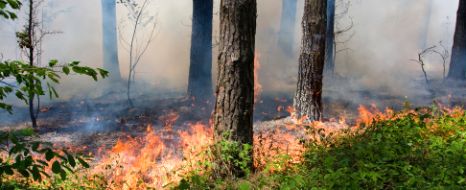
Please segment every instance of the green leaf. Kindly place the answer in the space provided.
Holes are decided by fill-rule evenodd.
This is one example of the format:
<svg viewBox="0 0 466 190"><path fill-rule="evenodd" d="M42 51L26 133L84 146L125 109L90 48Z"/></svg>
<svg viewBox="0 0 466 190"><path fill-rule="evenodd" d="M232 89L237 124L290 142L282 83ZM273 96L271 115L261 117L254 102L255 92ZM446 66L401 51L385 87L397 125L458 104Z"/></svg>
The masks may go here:
<svg viewBox="0 0 466 190"><path fill-rule="evenodd" d="M52 158L53 160L53 158L55 155L55 154L52 150L48 150L45 154L47 162L48 160L49 162Z"/></svg>
<svg viewBox="0 0 466 190"><path fill-rule="evenodd" d="M7 0L7 2L10 6L11 8L15 9L19 9L21 5L21 3L17 0Z"/></svg>
<svg viewBox="0 0 466 190"><path fill-rule="evenodd" d="M81 165L86 168L89 168L90 167L88 163L81 158L80 157L76 157L76 158Z"/></svg>
<svg viewBox="0 0 466 190"><path fill-rule="evenodd" d="M28 171L23 169L19 169L18 171L23 177L28 178L29 178L30 175Z"/></svg>
<svg viewBox="0 0 466 190"><path fill-rule="evenodd" d="M23 100L27 105L27 100L24 96L24 95L21 91L17 91L15 94L18 99Z"/></svg>
<svg viewBox="0 0 466 190"><path fill-rule="evenodd" d="M14 20L17 19L17 15L13 12L9 12L8 10L8 12L10 19Z"/></svg>
<svg viewBox="0 0 466 190"><path fill-rule="evenodd" d="M10 166L6 166L5 165L4 170L7 175L13 175L14 173Z"/></svg>
<svg viewBox="0 0 466 190"><path fill-rule="evenodd" d="M62 68L63 73L66 73L64 74L69 75L70 71L69 67L65 66Z"/></svg>
<svg viewBox="0 0 466 190"><path fill-rule="evenodd" d="M32 149L33 151L37 151L40 145L40 143L38 142L33 142L32 145Z"/></svg>
<svg viewBox="0 0 466 190"><path fill-rule="evenodd" d="M59 173L62 179L62 180L66 180L66 176L67 176L66 172L63 170L62 169L60 173Z"/></svg>
<svg viewBox="0 0 466 190"><path fill-rule="evenodd" d="M252 189L250 184L246 182L243 182L239 184L238 189L241 190L248 190Z"/></svg>
<svg viewBox="0 0 466 190"><path fill-rule="evenodd" d="M71 166L72 167L74 168L76 166L76 162L73 156L74 155L69 154L68 152L64 150L65 153L67 157L67 160Z"/></svg>
<svg viewBox="0 0 466 190"><path fill-rule="evenodd" d="M57 98L59 98L58 92L56 91L54 87L51 87L51 89L53 93L53 95Z"/></svg>
<svg viewBox="0 0 466 190"><path fill-rule="evenodd" d="M103 69L97 68L97 70L101 76L103 78L104 78L108 77L109 73L109 72Z"/></svg>
<svg viewBox="0 0 466 190"><path fill-rule="evenodd" d="M49 63L49 67L53 67L57 65L58 64L58 60L50 60Z"/></svg>
<svg viewBox="0 0 466 190"><path fill-rule="evenodd" d="M52 172L56 174L58 174L62 172L62 169L60 163L58 161L54 161L52 165Z"/></svg>
<svg viewBox="0 0 466 190"><path fill-rule="evenodd" d="M37 181L41 181L41 175L39 170L37 166L34 166L31 171L31 173L33 177L34 180Z"/></svg>
<svg viewBox="0 0 466 190"><path fill-rule="evenodd" d="M77 66L81 63L78 61L74 61L69 64L71 67Z"/></svg>

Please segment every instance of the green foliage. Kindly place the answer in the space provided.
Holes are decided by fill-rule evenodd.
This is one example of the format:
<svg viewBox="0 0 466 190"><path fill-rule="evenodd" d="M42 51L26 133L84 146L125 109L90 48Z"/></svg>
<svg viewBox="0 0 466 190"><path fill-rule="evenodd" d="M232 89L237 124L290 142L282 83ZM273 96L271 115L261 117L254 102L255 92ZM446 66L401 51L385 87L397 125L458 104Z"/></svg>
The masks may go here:
<svg viewBox="0 0 466 190"><path fill-rule="evenodd" d="M345 131L342 136L326 135L320 131L309 131L320 135L320 139L306 141L307 150L304 158L304 163L295 165L284 171L268 173L265 169L242 179L226 178L215 181L209 179L210 173L199 174L187 177L179 184L178 189L328 189L466 189L466 114L462 110L449 113L441 113L435 108L430 110L416 111L407 111L396 115L391 119L375 122L371 125L357 131ZM226 143L224 147L230 147L230 143Z"/></svg>
<svg viewBox="0 0 466 190"><path fill-rule="evenodd" d="M38 183L43 181L45 178L49 178L53 175L58 175L63 180L65 180L69 174L73 174L78 166L77 159L82 167L88 168L89 166L86 161L82 157L68 153L66 150L61 151L62 153L55 151L51 144L37 141L30 141L26 139L34 134L31 128L12 132L0 132L0 186L2 189L8 186L19 186L13 184L28 184L31 180ZM50 167L52 172L47 172ZM3 182L8 182L4 187Z"/></svg>
<svg viewBox="0 0 466 190"><path fill-rule="evenodd" d="M252 152L252 146L248 144L242 144L236 141L226 140L222 140L213 145L213 146L217 155L213 156L206 156L209 157L216 157L215 161L206 160L198 165L205 169L201 171L194 171L184 178L174 189L186 190L190 189L208 189L220 187L223 189L247 189L252 185L247 181L242 181L238 184L229 182L224 180L226 178L236 180L236 176L239 174L245 176L249 176L252 172L251 168L252 162L250 155ZM228 133L225 133L223 139L229 139ZM212 154L210 151L208 154Z"/></svg>
<svg viewBox="0 0 466 190"><path fill-rule="evenodd" d="M464 189L466 185L466 176L464 172L466 165L466 114L456 117L446 114L436 115L432 113L417 112L385 121L376 122L359 134L350 134L323 145L308 143L308 151L305 157L306 163L306 186L327 189Z"/></svg>
<svg viewBox="0 0 466 190"><path fill-rule="evenodd" d="M19 0L0 0L0 17L3 17L7 19L11 19L13 20L17 18L17 16L15 12L13 11L18 10L19 10L22 4L21 3Z"/></svg>
<svg viewBox="0 0 466 190"><path fill-rule="evenodd" d="M222 140L217 144L217 148L218 148L220 152L219 159L220 167L227 167L225 168L221 168L222 172L227 172L227 175L233 176L233 173L239 172L247 176L250 175L251 171L252 160L250 155L252 152L252 146L248 144L242 144L236 141ZM238 169L241 171L234 171Z"/></svg>
<svg viewBox="0 0 466 190"><path fill-rule="evenodd" d="M58 92L54 89L53 84L58 84L61 78L59 74L62 73L66 75L75 74L90 76L95 80L97 80L99 76L104 78L108 76L108 72L102 69L95 69L88 67L79 65L79 62L73 62L59 66L57 60L51 60L47 67L42 67L32 66L21 61L6 61L0 64L0 82L8 78L15 78L16 84L0 86L0 109L4 109L11 113L12 111L12 106L4 102L4 101L9 94L14 93L17 98L23 101L27 104L30 97L41 96L48 94L51 99L59 96Z"/></svg>

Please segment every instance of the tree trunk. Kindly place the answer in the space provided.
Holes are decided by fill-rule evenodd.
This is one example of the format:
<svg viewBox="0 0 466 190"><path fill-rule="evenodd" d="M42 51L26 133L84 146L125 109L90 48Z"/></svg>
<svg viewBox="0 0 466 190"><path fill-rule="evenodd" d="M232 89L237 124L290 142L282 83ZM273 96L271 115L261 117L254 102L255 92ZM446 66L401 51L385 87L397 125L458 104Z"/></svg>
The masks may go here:
<svg viewBox="0 0 466 190"><path fill-rule="evenodd" d="M34 9L36 5L34 4L34 0L29 0L28 25L27 23L28 40L29 44L28 49L28 54L29 64L30 66L34 66L35 56L35 40L34 35L35 37L34 31L36 27L34 19L35 14L34 16L35 11ZM32 126L34 129L38 128L37 121L37 119L34 108L35 108L34 104L35 94L33 93L29 95L29 101L28 99L29 107L29 112L31 120ZM34 89L34 82L31 78L30 82L31 84L30 90L33 91Z"/></svg>
<svg viewBox="0 0 466 190"><path fill-rule="evenodd" d="M282 9L281 22L279 34L279 46L285 54L291 57L293 55L295 48L295 40L294 42L295 36L295 30L296 20L297 4L297 0L282 0Z"/></svg>
<svg viewBox="0 0 466 190"><path fill-rule="evenodd" d="M297 89L294 101L294 107L298 118L306 116L311 120L322 120L322 83L325 58L326 28L327 24L326 20L327 14L327 0L305 0L304 14L302 23L303 31L301 54L299 60L299 69Z"/></svg>
<svg viewBox="0 0 466 190"><path fill-rule="evenodd" d="M466 80L466 19L466 0L459 0L459 6L457 14L457 18L455 34L451 60L448 76L449 79L462 80Z"/></svg>
<svg viewBox="0 0 466 190"><path fill-rule="evenodd" d="M120 80L121 78L119 67L118 52L117 32L117 28L116 21L117 23L116 14L116 0L101 0L102 12L102 18L103 26L102 24L103 54L103 68L110 72L110 79L113 82Z"/></svg>
<svg viewBox="0 0 466 190"><path fill-rule="evenodd" d="M222 0L220 7L220 40L218 62L218 72L216 94L217 95L214 114L214 121L215 137L216 141L226 140L235 141L241 144L247 144L252 145L253 141L253 115L254 93L254 61L257 5L256 0ZM238 166L232 166L234 170L234 175L242 175ZM252 168L252 162L253 158L251 149L249 155L251 159L248 163L248 167ZM231 155L235 158L239 158L239 155Z"/></svg>
<svg viewBox="0 0 466 190"><path fill-rule="evenodd" d="M327 17L327 26L326 45L326 49L325 68L324 66L326 73L327 73L331 75L335 72L335 37L334 33L335 21L335 8L336 10L335 0L328 0Z"/></svg>
<svg viewBox="0 0 466 190"><path fill-rule="evenodd" d="M190 66L188 86L188 94L189 96L202 101L208 100L213 96L212 85L212 28L213 6L213 0L193 0L193 10L192 33L191 43Z"/></svg>

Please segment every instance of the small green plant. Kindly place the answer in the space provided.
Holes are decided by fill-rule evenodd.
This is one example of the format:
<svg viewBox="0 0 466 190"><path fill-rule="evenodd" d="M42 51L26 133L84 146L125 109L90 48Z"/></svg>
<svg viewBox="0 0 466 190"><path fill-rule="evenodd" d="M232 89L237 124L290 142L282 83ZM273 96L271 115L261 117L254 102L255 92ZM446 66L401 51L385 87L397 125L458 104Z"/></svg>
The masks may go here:
<svg viewBox="0 0 466 190"><path fill-rule="evenodd" d="M36 141L30 141L26 139L34 134L33 129L30 128L11 132L0 132L0 187L4 188L2 184L8 180L10 185L14 181L27 184L32 181L41 182L46 178L50 178L54 174L59 175L63 181L66 179L68 174L74 174L75 170L79 165L85 168L89 168L89 165L83 157L72 154L64 150L59 152L54 150L52 145L48 143ZM47 172L50 170L51 173Z"/></svg>
<svg viewBox="0 0 466 190"><path fill-rule="evenodd" d="M218 143L217 147L219 148L220 154L219 160L220 166L226 167L220 169L223 171L227 171L228 175L233 176L233 172L237 172L241 173L245 176L249 176L251 173L251 168L252 158L250 157L250 153L252 150L252 146L248 144L242 144L236 141L223 140ZM238 169L241 171L234 171Z"/></svg>
<svg viewBox="0 0 466 190"><path fill-rule="evenodd" d="M236 141L226 140L222 140L212 145L214 151L208 153L216 155L207 157L214 157L216 160L198 163L203 170L197 171L199 170L194 171L183 178L180 182L174 189L186 190L189 189L207 189L220 187L224 189L228 189L237 188L244 189L250 185L248 181L243 181L237 185L227 179L236 179L235 176L239 173L245 178L249 177L252 173L251 169L252 159L250 156L252 150L252 146L248 144L242 144ZM228 133L225 133L223 139L228 139Z"/></svg>
<svg viewBox="0 0 466 190"><path fill-rule="evenodd" d="M308 187L318 187L326 189L459 189L466 187L466 176L464 172L466 161L464 157L466 153L466 142L465 138L466 116L462 113L455 117L447 113L438 114L425 110L398 116L388 120L375 122L361 132L346 135L342 138L336 139L323 146L315 143L309 143L305 160L306 172L310 174L306 180Z"/></svg>

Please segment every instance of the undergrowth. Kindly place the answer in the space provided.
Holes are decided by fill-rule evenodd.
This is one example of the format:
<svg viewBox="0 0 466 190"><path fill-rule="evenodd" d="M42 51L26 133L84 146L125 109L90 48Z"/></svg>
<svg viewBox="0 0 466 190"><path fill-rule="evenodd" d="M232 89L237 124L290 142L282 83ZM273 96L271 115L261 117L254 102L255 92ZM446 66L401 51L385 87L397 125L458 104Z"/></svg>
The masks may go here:
<svg viewBox="0 0 466 190"><path fill-rule="evenodd" d="M315 189L466 189L466 115L462 109L443 111L432 109L421 109L414 111L407 111L383 117L384 119L375 118L372 123L355 130L342 131L343 134L322 136L317 139L307 141L303 163L290 166L277 172L260 171L243 179L216 179L209 178L209 174L187 176L177 188L179 189Z"/></svg>
<svg viewBox="0 0 466 190"><path fill-rule="evenodd" d="M166 186L172 189L238 189L242 190L253 189L466 189L466 114L460 109L441 111L437 109L420 109L391 114L378 118L374 118L373 122L363 125L356 129L343 131L339 134L319 133L319 138L311 138L303 142L306 148L302 163L290 165L289 156L283 155L272 163L255 172L245 171L247 175L243 178L223 177L218 177L217 173L219 168L215 169L215 163L202 163L203 169L195 170L187 175L175 186ZM59 178L47 179L48 188L67 189L105 189L105 179L98 176L90 177L71 177L66 180ZM25 186L25 184L16 184L17 189L34 188L42 188L45 186ZM224 146L233 151L238 150L231 144ZM227 161L241 165L246 161L236 162L228 158ZM7 181L10 186L15 186L14 181ZM314 132L311 127L309 131L310 135Z"/></svg>

